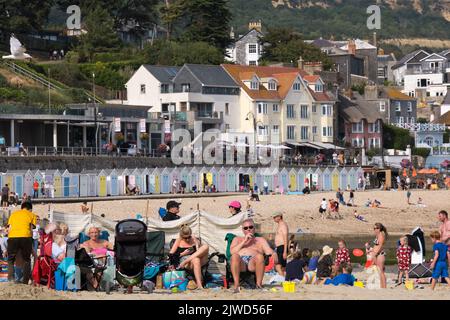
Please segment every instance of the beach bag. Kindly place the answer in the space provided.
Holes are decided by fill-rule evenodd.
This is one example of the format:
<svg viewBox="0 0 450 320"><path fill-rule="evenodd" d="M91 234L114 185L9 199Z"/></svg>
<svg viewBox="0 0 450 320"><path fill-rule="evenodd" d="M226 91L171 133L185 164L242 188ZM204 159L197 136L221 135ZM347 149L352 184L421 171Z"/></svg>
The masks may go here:
<svg viewBox="0 0 450 320"><path fill-rule="evenodd" d="M8 266L7 259L5 258L1 258L0 261L0 283L4 282L8 282Z"/></svg>
<svg viewBox="0 0 450 320"><path fill-rule="evenodd" d="M169 271L164 273L163 276L163 285L165 289L171 289L175 287L177 287L179 290L184 291L187 289L188 279L187 280L185 271L176 270L174 271Z"/></svg>
<svg viewBox="0 0 450 320"><path fill-rule="evenodd" d="M55 273L55 290L60 291L76 291L81 289L81 273L79 267L75 265L75 261L74 258L68 257L63 260L59 265Z"/></svg>

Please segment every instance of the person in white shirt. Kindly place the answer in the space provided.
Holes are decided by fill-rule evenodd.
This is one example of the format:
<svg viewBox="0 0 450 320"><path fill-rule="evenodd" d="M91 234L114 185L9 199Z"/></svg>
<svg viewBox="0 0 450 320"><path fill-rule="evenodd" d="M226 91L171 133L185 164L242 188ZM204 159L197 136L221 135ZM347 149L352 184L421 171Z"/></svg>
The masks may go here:
<svg viewBox="0 0 450 320"><path fill-rule="evenodd" d="M263 185L264 187L264 194L267 195L269 190L268 189L268 185L267 181L264 181Z"/></svg>
<svg viewBox="0 0 450 320"><path fill-rule="evenodd" d="M327 202L325 198L323 198L319 208L319 213L321 214L321 218L324 219L325 219L325 213L327 210L328 203Z"/></svg>

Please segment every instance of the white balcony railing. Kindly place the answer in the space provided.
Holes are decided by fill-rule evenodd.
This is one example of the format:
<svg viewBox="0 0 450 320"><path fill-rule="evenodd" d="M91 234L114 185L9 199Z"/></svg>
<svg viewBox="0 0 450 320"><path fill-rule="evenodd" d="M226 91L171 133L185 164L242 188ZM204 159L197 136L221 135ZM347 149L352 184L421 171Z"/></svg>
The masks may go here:
<svg viewBox="0 0 450 320"><path fill-rule="evenodd" d="M419 123L393 123L394 126L405 129L415 132L424 132L429 131L438 132L445 131L446 129L446 125L444 124L439 124Z"/></svg>

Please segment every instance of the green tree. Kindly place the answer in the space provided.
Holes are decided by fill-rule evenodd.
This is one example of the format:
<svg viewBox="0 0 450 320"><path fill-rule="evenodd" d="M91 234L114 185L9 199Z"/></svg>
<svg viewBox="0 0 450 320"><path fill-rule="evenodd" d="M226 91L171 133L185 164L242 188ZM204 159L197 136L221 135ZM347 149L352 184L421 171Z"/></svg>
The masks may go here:
<svg viewBox="0 0 450 320"><path fill-rule="evenodd" d="M229 9L227 0L177 0L170 4L166 0L166 7L162 10L163 16L163 20L170 29L175 29L178 31L180 40L184 41L205 42L222 49L226 48L230 42L230 38L229 34L230 28L231 13Z"/></svg>
<svg viewBox="0 0 450 320"><path fill-rule="evenodd" d="M81 62L87 60L92 61L95 53L102 52L106 52L112 49L116 49L120 47L120 42L114 28L114 21L106 9L97 6L90 10L85 22L85 28L88 32L80 37L80 42L78 48Z"/></svg>
<svg viewBox="0 0 450 320"><path fill-rule="evenodd" d="M54 0L0 0L0 31L21 33L22 32L28 32L34 30L41 30L43 27L51 8L54 4Z"/></svg>
<svg viewBox="0 0 450 320"><path fill-rule="evenodd" d="M262 58L263 61L291 63L296 63L301 56L306 61L320 61L323 63L324 69L330 69L332 62L319 48L304 42L301 35L288 28L274 28L268 30L268 33L261 40L264 44L264 52Z"/></svg>
<svg viewBox="0 0 450 320"><path fill-rule="evenodd" d="M223 62L223 55L221 50L204 42L179 42L160 40L155 42L153 46L149 45L146 46L143 51L143 63L161 65L173 65L180 66L186 63L205 64L212 64L217 65Z"/></svg>
<svg viewBox="0 0 450 320"><path fill-rule="evenodd" d="M390 149L405 150L408 145L413 146L414 144L414 140L411 136L409 130L396 127L391 125L383 124L383 147L386 149Z"/></svg>

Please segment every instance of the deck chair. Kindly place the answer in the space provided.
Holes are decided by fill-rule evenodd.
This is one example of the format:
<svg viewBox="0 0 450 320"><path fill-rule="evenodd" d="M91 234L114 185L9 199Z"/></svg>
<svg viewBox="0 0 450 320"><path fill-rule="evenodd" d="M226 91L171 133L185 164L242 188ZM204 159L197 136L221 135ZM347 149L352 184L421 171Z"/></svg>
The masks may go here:
<svg viewBox="0 0 450 320"><path fill-rule="evenodd" d="M229 288L230 283L233 283L233 279L231 271L231 244L236 235L231 233L227 233L225 237L225 241L227 241L227 247L225 256L226 260L226 279L227 283L226 287ZM245 271L240 273L240 284L246 287L253 289L256 287L256 276L254 272L249 271ZM270 256L265 255L265 266L269 265ZM255 237L260 237L259 233L255 233Z"/></svg>
<svg viewBox="0 0 450 320"><path fill-rule="evenodd" d="M146 261L144 269L144 273L143 280L155 280L156 276L161 273L165 271L168 264L165 258L164 252L165 238L165 233L162 231L154 231L150 232L147 232L146 257Z"/></svg>

